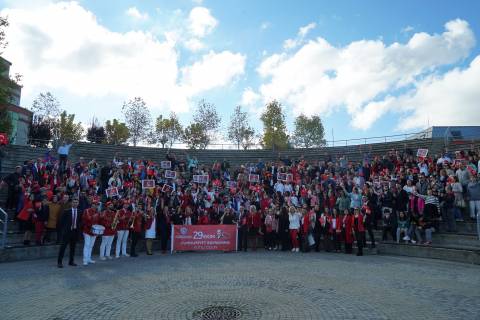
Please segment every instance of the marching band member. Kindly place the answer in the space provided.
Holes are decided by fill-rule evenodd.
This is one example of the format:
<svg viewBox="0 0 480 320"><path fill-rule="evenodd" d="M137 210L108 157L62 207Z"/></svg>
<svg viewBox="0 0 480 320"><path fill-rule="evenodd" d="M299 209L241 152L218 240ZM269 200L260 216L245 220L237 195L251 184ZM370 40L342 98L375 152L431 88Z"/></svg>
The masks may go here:
<svg viewBox="0 0 480 320"><path fill-rule="evenodd" d="M111 259L111 248L114 236L116 232L116 228L118 223L118 217L116 212L114 209L114 203L110 201L106 203L106 210L103 211L100 216L100 224L105 227L104 233L102 236L102 240L100 248L100 260L104 261L107 259Z"/></svg>
<svg viewBox="0 0 480 320"><path fill-rule="evenodd" d="M365 225L364 227L365 218L361 212L359 208L355 208L354 211L354 226L355 236L357 244L357 256L362 256L363 254L363 249L365 241Z"/></svg>
<svg viewBox="0 0 480 320"><path fill-rule="evenodd" d="M156 237L156 225L155 210L153 207L149 207L147 210L145 218L145 231L146 245L147 255L151 255L153 254L152 249L153 241Z"/></svg>
<svg viewBox="0 0 480 320"><path fill-rule="evenodd" d="M123 204L123 208L118 211L118 218L119 220L117 232L116 252L116 258L120 258L120 254L123 256L129 256L126 251L127 242L129 233L129 229L128 222L130 219L132 213L130 212L129 207L130 204L128 200L124 200Z"/></svg>
<svg viewBox="0 0 480 320"><path fill-rule="evenodd" d="M137 243L141 236L142 228L142 220L144 212L143 209L143 203L140 202L136 207L138 207L132 213L129 225L130 231L131 229L131 237L132 243L131 241L130 256L133 257L139 257L136 253L136 247Z"/></svg>
<svg viewBox="0 0 480 320"><path fill-rule="evenodd" d="M97 210L99 207L99 202L94 201L91 208L85 210L82 216L83 234L84 238L83 259L83 265L86 266L90 263L95 263L95 261L91 259L92 250L97 236L92 233L92 226L98 224L100 219L99 214Z"/></svg>

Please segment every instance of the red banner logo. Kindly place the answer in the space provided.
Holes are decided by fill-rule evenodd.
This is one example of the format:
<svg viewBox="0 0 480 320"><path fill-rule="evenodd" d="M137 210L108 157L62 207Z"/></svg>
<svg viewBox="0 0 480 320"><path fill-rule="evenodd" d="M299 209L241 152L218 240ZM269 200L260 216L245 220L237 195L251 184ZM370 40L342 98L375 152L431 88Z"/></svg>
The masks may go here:
<svg viewBox="0 0 480 320"><path fill-rule="evenodd" d="M237 229L236 225L172 225L172 252L175 251L236 251L237 245Z"/></svg>

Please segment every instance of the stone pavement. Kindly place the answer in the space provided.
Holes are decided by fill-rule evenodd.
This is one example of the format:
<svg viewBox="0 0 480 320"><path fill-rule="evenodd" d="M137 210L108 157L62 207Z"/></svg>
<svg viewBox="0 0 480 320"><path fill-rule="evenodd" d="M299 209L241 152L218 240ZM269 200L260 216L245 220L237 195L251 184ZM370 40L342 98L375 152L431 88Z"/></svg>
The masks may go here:
<svg viewBox="0 0 480 320"><path fill-rule="evenodd" d="M84 266L56 268L55 259L0 264L0 319L216 319L480 319L480 266L407 257L369 256L359 257L340 254L313 253L307 254L258 251L245 253L181 253L173 255L155 255L151 257L127 258Z"/></svg>

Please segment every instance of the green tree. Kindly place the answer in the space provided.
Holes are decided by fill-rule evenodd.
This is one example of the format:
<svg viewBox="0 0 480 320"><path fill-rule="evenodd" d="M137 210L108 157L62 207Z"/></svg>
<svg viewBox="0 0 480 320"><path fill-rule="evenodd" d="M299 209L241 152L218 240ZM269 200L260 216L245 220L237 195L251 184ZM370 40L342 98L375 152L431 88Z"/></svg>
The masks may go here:
<svg viewBox="0 0 480 320"><path fill-rule="evenodd" d="M124 103L122 108L122 112L124 113L126 124L129 130L131 141L135 147L140 141L147 139L151 130L151 123L152 121L149 109L148 109L144 100L140 97L135 97L134 99Z"/></svg>
<svg viewBox="0 0 480 320"><path fill-rule="evenodd" d="M107 120L105 124L106 137L105 141L107 144L120 145L125 144L127 140L128 140L130 136L128 127L123 123L120 122L116 119L111 120L113 121Z"/></svg>
<svg viewBox="0 0 480 320"><path fill-rule="evenodd" d="M29 130L29 144L39 147L48 147L51 140L55 122L50 120L46 120L41 117L33 117Z"/></svg>
<svg viewBox="0 0 480 320"><path fill-rule="evenodd" d="M260 119L263 123L264 131L263 136L262 143L265 149L284 149L288 147L288 136L286 130L285 117L282 110L281 104L275 100L266 105L266 110L262 114Z"/></svg>
<svg viewBox="0 0 480 320"><path fill-rule="evenodd" d="M38 97L34 100L32 105L31 110L34 114L34 116L43 118L44 119L55 119L59 118L63 110L61 110L60 103L56 97L50 92L46 92L44 93L40 93Z"/></svg>
<svg viewBox="0 0 480 320"><path fill-rule="evenodd" d="M93 143L104 143L106 138L106 135L105 128L99 124L97 119L94 117L92 120L91 124L87 131L87 135L86 136L87 140Z"/></svg>
<svg viewBox="0 0 480 320"><path fill-rule="evenodd" d="M9 25L9 23L7 17L4 17L0 16L0 54L1 54L3 49L5 49L8 44L8 43L6 40L6 30L5 30Z"/></svg>
<svg viewBox="0 0 480 320"><path fill-rule="evenodd" d="M314 147L320 147L325 146L326 142L324 138L324 129L323 124L320 117L316 115L309 118L302 114L295 118L295 130L293 136L293 142L296 148L297 147L309 148Z"/></svg>
<svg viewBox="0 0 480 320"><path fill-rule="evenodd" d="M178 119L175 113L172 112L169 118L165 118L161 115L157 117L155 125L155 130L152 134L154 143L160 143L163 149L167 144L171 148L174 143L181 140L183 133L183 128Z"/></svg>
<svg viewBox="0 0 480 320"><path fill-rule="evenodd" d="M240 145L246 149L249 146L251 141L255 135L254 129L249 125L247 112L243 112L241 106L236 106L234 112L231 117L230 122L227 133L228 140L236 144L238 149L240 149Z"/></svg>
<svg viewBox="0 0 480 320"><path fill-rule="evenodd" d="M183 140L187 145L191 149L206 149L210 141L209 135L202 124L198 123L192 123L184 129Z"/></svg>
<svg viewBox="0 0 480 320"><path fill-rule="evenodd" d="M59 119L56 122L53 129L53 137L56 142L62 141L69 142L77 142L82 139L84 130L80 122L75 124L75 114L68 114L64 110L60 115Z"/></svg>
<svg viewBox="0 0 480 320"><path fill-rule="evenodd" d="M203 126L206 132L209 136L209 140L214 138L221 124L221 118L218 113L214 104L209 103L202 99L198 104L197 108L193 116L194 122Z"/></svg>

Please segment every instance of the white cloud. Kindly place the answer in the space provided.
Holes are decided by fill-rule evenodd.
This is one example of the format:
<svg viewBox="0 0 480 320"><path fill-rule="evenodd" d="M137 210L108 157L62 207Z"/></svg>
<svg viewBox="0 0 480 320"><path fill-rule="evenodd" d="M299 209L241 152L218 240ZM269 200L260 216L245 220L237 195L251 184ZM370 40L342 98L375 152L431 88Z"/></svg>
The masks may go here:
<svg viewBox="0 0 480 320"><path fill-rule="evenodd" d="M148 13L142 13L135 7L129 7L125 12L126 15L134 19L139 20L148 20L149 18L149 17Z"/></svg>
<svg viewBox="0 0 480 320"><path fill-rule="evenodd" d="M261 101L261 96L252 89L252 88L249 87L245 89L242 94L241 105L248 106L253 106L260 101Z"/></svg>
<svg viewBox="0 0 480 320"><path fill-rule="evenodd" d="M257 69L264 82L258 90L265 102L275 98L292 107L295 114L304 113L308 115L321 113L327 114L344 107L352 118L352 127L366 129L370 128L381 115L389 110L392 102L384 97L395 92L408 92L424 83L420 80L437 72L440 68L456 63L467 57L475 44L475 37L467 22L457 19L445 23L445 31L441 34L415 33L406 44L396 43L387 46L381 40L363 40L353 42L343 47L335 47L322 38L309 41L294 52L287 51L266 56ZM398 108L405 109L401 104Z"/></svg>
<svg viewBox="0 0 480 320"><path fill-rule="evenodd" d="M9 45L5 52L5 57L14 63L12 72L18 72L24 75L24 96L36 96L40 90L64 91L77 97L113 97L121 101L137 96L143 97L150 106L156 108L169 108L178 112L188 111L190 101L196 94L230 84L237 75L244 72L246 56L226 51L218 53L212 52L190 66L179 66L177 49L179 36L176 32L165 33L165 40L160 40L149 33L132 31L124 33L113 32L100 24L93 13L85 9L78 2L58 2L36 7L5 9L0 11L3 16L8 14L10 25L8 32Z"/></svg>
<svg viewBox="0 0 480 320"><path fill-rule="evenodd" d="M287 50L289 49L293 49L297 47L303 43L308 33L316 27L316 23L311 22L307 25L300 28L295 39L288 39L284 41L283 48Z"/></svg>
<svg viewBox="0 0 480 320"><path fill-rule="evenodd" d="M192 2L199 5L203 3L203 0L192 0Z"/></svg>
<svg viewBox="0 0 480 320"><path fill-rule="evenodd" d="M404 33L409 33L413 31L414 31L414 27L413 27L409 25L407 26L403 28L402 28L401 32Z"/></svg>
<svg viewBox="0 0 480 320"><path fill-rule="evenodd" d="M196 62L190 66L182 68L182 84L186 91L190 95L194 95L202 91L210 90L210 89L228 84L234 80L238 76L244 73L246 58L243 54L235 54L228 51L222 51L224 52L217 53L211 52L203 56L201 60Z"/></svg>
<svg viewBox="0 0 480 320"><path fill-rule="evenodd" d="M203 37L211 33L218 24L218 21L211 15L210 10L204 7L194 7L190 12L189 16L190 30L194 36L199 37Z"/></svg>
<svg viewBox="0 0 480 320"><path fill-rule="evenodd" d="M204 49L206 46L203 42L196 38L192 38L188 40L187 39L184 43L184 46L189 50L193 52L195 52Z"/></svg>

